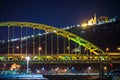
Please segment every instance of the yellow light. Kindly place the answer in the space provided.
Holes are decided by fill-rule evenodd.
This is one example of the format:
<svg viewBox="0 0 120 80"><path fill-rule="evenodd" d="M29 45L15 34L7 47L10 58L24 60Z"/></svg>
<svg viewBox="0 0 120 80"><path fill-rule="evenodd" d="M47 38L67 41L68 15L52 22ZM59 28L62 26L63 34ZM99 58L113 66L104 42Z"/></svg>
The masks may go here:
<svg viewBox="0 0 120 80"><path fill-rule="evenodd" d="M116 48L120 51L120 47Z"/></svg>
<svg viewBox="0 0 120 80"><path fill-rule="evenodd" d="M67 70L68 69L63 70L66 72Z"/></svg>
<svg viewBox="0 0 120 80"><path fill-rule="evenodd" d="M82 23L81 26L83 28L87 28L85 27L89 25L86 23Z"/></svg>
<svg viewBox="0 0 120 80"><path fill-rule="evenodd" d="M90 21L88 21L88 25L92 25L94 24Z"/></svg>

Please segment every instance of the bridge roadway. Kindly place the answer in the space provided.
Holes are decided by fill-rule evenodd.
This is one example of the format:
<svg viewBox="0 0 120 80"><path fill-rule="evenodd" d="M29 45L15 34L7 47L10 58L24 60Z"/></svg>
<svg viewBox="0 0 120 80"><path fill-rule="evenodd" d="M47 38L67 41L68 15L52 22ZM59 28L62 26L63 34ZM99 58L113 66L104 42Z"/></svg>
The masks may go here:
<svg viewBox="0 0 120 80"><path fill-rule="evenodd" d="M18 62L16 63L26 62L26 57L29 56L30 58L30 63L111 63L109 62L116 63L120 63L119 58L120 60L120 55L98 55L100 56L96 55L85 55L71 54L66 54L52 55L54 56L49 55L45 56L46 55L32 55L18 54L8 54L10 55L5 54L1 54L0 57L0 63L9 63Z"/></svg>

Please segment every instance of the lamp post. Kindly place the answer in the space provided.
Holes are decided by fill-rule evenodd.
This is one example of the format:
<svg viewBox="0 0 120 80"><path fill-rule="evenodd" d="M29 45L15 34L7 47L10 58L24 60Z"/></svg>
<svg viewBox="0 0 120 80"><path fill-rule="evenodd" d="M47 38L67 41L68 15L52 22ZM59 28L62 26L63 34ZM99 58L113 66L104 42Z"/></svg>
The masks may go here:
<svg viewBox="0 0 120 80"><path fill-rule="evenodd" d="M104 66L104 73L107 73L107 68L108 67Z"/></svg>
<svg viewBox="0 0 120 80"><path fill-rule="evenodd" d="M26 57L27 65L27 71L26 71L28 75L29 69L29 63L30 57L28 56Z"/></svg>
<svg viewBox="0 0 120 80"><path fill-rule="evenodd" d="M88 74L90 74L91 67L88 67Z"/></svg>

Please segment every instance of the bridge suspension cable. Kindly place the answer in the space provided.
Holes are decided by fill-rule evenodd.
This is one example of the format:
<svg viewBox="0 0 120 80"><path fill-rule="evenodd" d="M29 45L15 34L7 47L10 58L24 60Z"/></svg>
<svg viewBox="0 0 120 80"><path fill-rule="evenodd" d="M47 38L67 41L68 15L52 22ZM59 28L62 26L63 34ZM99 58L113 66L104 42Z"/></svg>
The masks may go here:
<svg viewBox="0 0 120 80"><path fill-rule="evenodd" d="M35 55L35 28L33 28L33 55Z"/></svg>
<svg viewBox="0 0 120 80"><path fill-rule="evenodd" d="M10 26L8 24L8 55L10 52L10 35L9 37L10 33Z"/></svg>
<svg viewBox="0 0 120 80"><path fill-rule="evenodd" d="M41 40L40 36L41 34L40 33L40 29L39 31L39 45L38 49L39 51L39 55L41 55L40 52L42 48L41 47L41 42L40 38Z"/></svg>
<svg viewBox="0 0 120 80"><path fill-rule="evenodd" d="M66 50L65 48L66 46L65 45L66 41L65 43L65 37L63 41L64 48L63 52L64 50L64 55Z"/></svg>
<svg viewBox="0 0 120 80"><path fill-rule="evenodd" d="M14 41L12 43L12 54L14 54ZM13 29L12 33L13 31L13 36L12 34L14 40L14 28L14 27L12 27Z"/></svg>
<svg viewBox="0 0 120 80"><path fill-rule="evenodd" d="M27 37L26 42L26 55L28 55L28 47L27 49L28 45L27 42L28 36L27 38L28 34L28 30L26 26L26 39Z"/></svg>
<svg viewBox="0 0 120 80"><path fill-rule="evenodd" d="M20 45L21 49L20 53L22 54L22 30L23 26L21 26L21 31L20 35L21 33L20 40ZM13 39L14 39L14 38L13 37ZM13 40L13 42L14 42L14 41Z"/></svg>
<svg viewBox="0 0 120 80"><path fill-rule="evenodd" d="M67 45L68 54L72 53L70 51L70 39L68 37L68 47Z"/></svg>
<svg viewBox="0 0 120 80"><path fill-rule="evenodd" d="M59 53L59 38L57 33L57 56Z"/></svg>
<svg viewBox="0 0 120 80"><path fill-rule="evenodd" d="M45 39L45 55L47 55L47 33L49 32L46 32Z"/></svg>
<svg viewBox="0 0 120 80"><path fill-rule="evenodd" d="M53 32L51 35L51 55L53 55L53 43L54 45L53 40Z"/></svg>

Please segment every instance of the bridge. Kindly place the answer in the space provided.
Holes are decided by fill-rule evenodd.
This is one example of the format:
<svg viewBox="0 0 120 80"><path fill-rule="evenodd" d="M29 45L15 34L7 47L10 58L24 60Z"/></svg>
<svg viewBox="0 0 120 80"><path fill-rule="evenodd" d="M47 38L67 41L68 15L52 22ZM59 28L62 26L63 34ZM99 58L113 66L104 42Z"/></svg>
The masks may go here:
<svg viewBox="0 0 120 80"><path fill-rule="evenodd" d="M109 62L113 58L119 57L119 55L109 55L101 49L90 42L86 40L81 37L69 32L55 27L42 24L33 23L27 22L0 22L0 27L3 28L3 27L7 28L6 36L7 36L6 44L7 48L6 50L7 52L3 54L4 53L0 52L0 61L24 61L25 59L25 57L30 56L32 61L39 61L43 62L46 61L61 62L68 61L76 62L80 60L81 61L88 61L88 62L104 60ZM32 30L32 34L31 38L28 35L28 29L31 28ZM17 38L15 42L15 38L14 40L16 34L18 35L19 33L19 38ZM28 41L31 39L31 45L28 44ZM28 50L29 46L31 46L30 48L32 49L31 52ZM36 35L37 30L39 30L38 33L38 35ZM17 29L19 29L19 32L16 32ZM74 49L76 49L76 47L79 48L75 51ZM55 40L55 44L54 42ZM24 35L26 36L23 36ZM64 49L61 49L62 48Z"/></svg>

